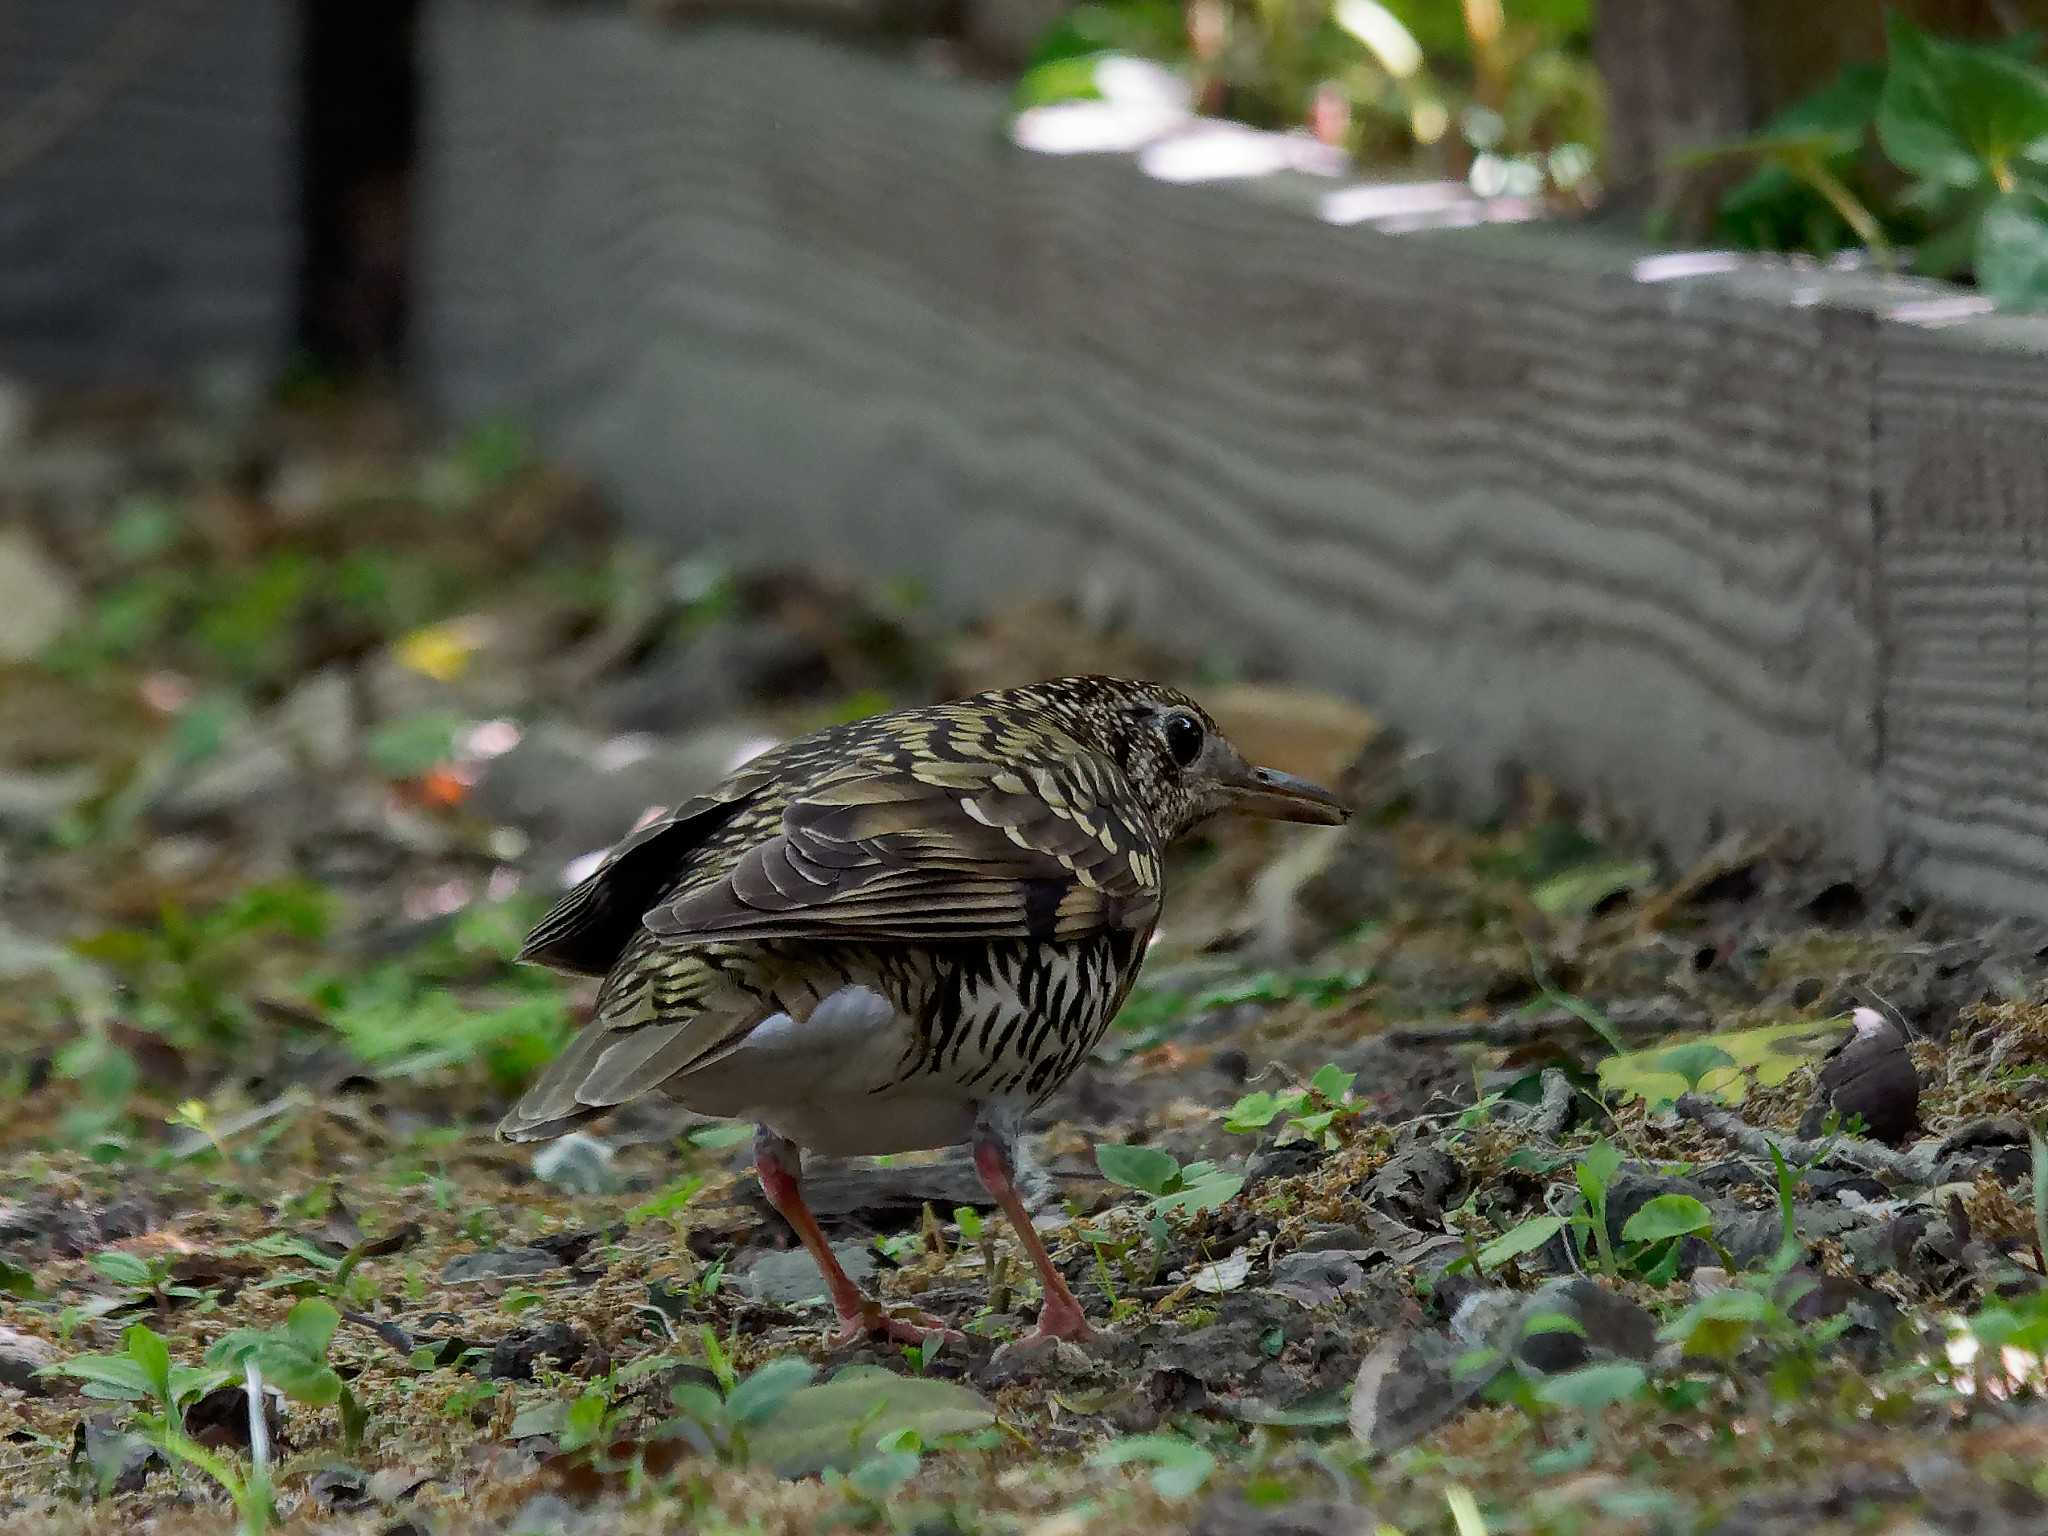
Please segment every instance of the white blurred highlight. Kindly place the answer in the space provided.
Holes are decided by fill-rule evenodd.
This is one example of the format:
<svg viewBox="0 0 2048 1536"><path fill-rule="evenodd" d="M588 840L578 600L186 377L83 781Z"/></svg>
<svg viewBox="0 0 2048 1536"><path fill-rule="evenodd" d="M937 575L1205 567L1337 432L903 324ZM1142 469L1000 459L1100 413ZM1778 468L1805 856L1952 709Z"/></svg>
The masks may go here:
<svg viewBox="0 0 2048 1536"><path fill-rule="evenodd" d="M1334 13L1337 23L1368 48L1391 74L1404 79L1415 75L1423 64L1423 51L1413 35L1397 17L1377 0L1338 0Z"/></svg>

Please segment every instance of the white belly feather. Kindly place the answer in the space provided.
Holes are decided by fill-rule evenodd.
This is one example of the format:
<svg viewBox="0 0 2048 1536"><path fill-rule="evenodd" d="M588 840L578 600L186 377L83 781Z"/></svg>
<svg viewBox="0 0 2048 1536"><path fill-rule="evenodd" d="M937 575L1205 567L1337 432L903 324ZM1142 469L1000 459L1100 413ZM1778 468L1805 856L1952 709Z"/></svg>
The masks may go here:
<svg viewBox="0 0 2048 1536"><path fill-rule="evenodd" d="M863 986L847 986L830 993L802 1020L780 1012L757 1025L739 1045L710 1064L668 1080L663 1089L688 1108L701 1114L755 1121L811 1150L834 1156L873 1155L946 1146L966 1141L972 1133L977 1105L950 1081L927 1076L896 1082L914 1031L889 1000Z"/></svg>

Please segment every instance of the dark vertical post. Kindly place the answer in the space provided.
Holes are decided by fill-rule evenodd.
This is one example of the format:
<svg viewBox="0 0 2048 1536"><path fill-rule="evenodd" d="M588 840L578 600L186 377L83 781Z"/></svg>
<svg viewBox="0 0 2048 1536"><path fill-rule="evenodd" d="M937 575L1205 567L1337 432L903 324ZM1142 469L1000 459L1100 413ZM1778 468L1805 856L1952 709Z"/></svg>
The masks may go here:
<svg viewBox="0 0 2048 1536"><path fill-rule="evenodd" d="M408 310L412 172L416 148L419 84L415 52L418 0L302 0L301 209L304 233L298 330L302 351L316 367L346 373L390 374L402 363Z"/></svg>

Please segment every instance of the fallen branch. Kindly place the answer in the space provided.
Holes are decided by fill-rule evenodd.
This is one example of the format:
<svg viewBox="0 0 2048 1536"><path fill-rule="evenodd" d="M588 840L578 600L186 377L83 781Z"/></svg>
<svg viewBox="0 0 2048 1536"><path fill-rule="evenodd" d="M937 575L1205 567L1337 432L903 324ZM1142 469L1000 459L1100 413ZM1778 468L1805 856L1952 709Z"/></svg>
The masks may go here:
<svg viewBox="0 0 2048 1536"><path fill-rule="evenodd" d="M1541 1077L1542 1094L1540 1103L1530 1118L1529 1127L1537 1136L1552 1142L1563 1133L1570 1121L1574 1090L1570 1081L1562 1071L1553 1068L1544 1070Z"/></svg>
<svg viewBox="0 0 2048 1536"><path fill-rule="evenodd" d="M1766 1131L1748 1123L1732 1110L1695 1094L1684 1094L1676 1102L1677 1113L1725 1139L1752 1156L1768 1159L1774 1148L1789 1166L1833 1166L1918 1185L1931 1185L1937 1179L1933 1148L1924 1153L1901 1153L1875 1142L1847 1136L1809 1139Z"/></svg>

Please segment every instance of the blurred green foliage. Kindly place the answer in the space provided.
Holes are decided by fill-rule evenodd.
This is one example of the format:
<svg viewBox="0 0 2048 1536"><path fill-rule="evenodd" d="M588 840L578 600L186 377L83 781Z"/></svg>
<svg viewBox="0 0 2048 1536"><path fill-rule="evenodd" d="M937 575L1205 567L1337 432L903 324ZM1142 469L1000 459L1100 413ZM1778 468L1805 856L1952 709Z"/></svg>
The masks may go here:
<svg viewBox="0 0 2048 1536"><path fill-rule="evenodd" d="M1888 22L1888 56L1883 62L1852 65L1820 91L1784 110L1756 136L1708 151L1697 160L1752 157L1759 168L1725 196L1719 211L1722 231L1745 246L1828 255L1858 246L1891 265L1896 247L1912 246L1914 267L1930 275L1973 279L1988 296L2009 307L2036 307L2048 301L2048 77L2038 33L1995 44L1969 44L1933 37L1896 14Z"/></svg>

